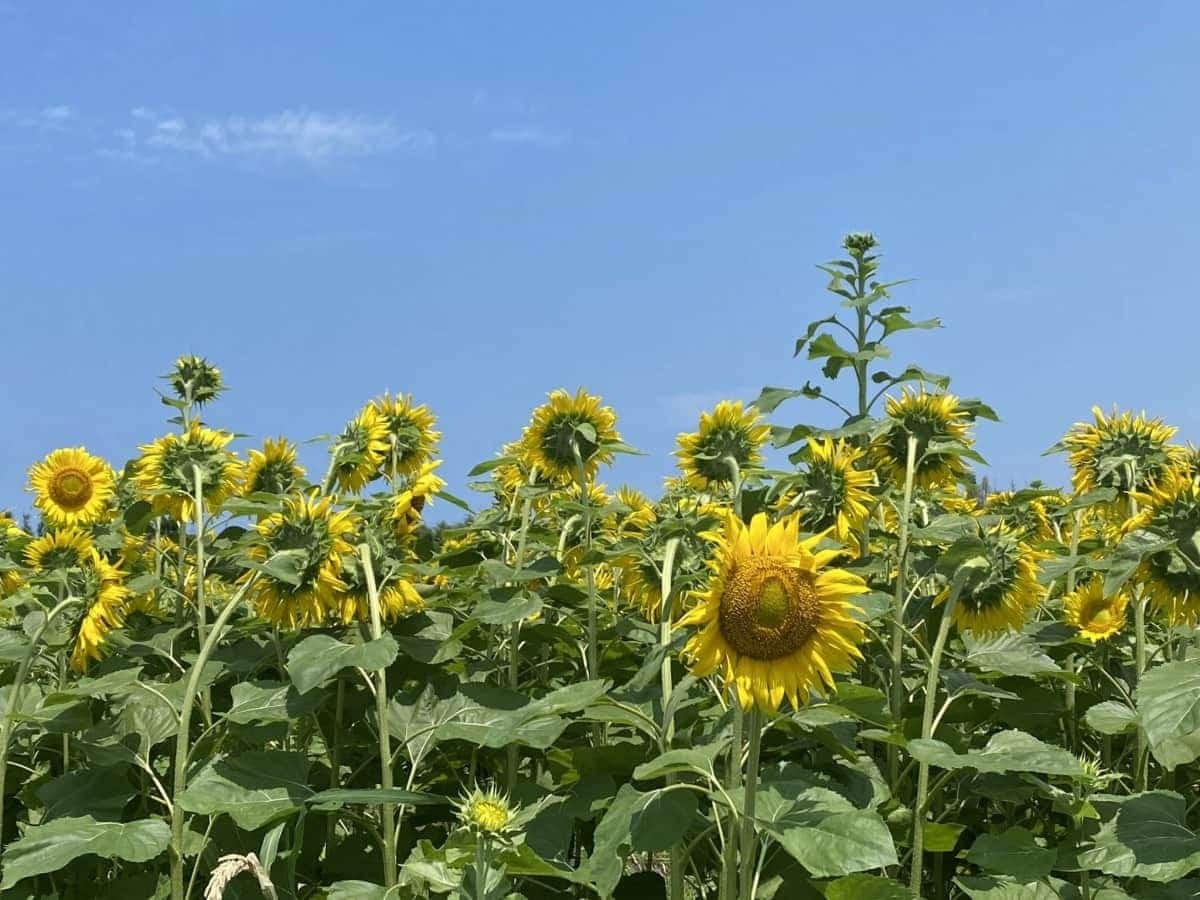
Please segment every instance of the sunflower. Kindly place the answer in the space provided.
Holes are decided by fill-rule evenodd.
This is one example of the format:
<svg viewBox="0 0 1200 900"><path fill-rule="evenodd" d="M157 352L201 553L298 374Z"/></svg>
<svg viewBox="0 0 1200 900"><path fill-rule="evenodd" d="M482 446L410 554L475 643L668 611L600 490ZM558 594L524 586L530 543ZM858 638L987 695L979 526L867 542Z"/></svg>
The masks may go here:
<svg viewBox="0 0 1200 900"><path fill-rule="evenodd" d="M1184 471L1168 470L1150 491L1132 494L1141 505L1139 513L1128 520L1122 529L1125 535L1144 528L1173 542L1173 546L1144 558L1135 571L1133 579L1154 608L1166 617L1170 624L1195 623L1200 614L1200 483Z"/></svg>
<svg viewBox="0 0 1200 900"><path fill-rule="evenodd" d="M1037 580L1038 553L1001 522L983 534L985 549L980 553L988 565L970 571L972 576L962 587L953 614L958 630L985 635L1020 629L1032 608L1038 607L1044 592ZM939 604L949 597L950 588L946 588L934 601Z"/></svg>
<svg viewBox="0 0 1200 900"><path fill-rule="evenodd" d="M849 599L868 590L860 577L829 565L842 551L816 549L822 538L799 539L799 516L793 515L769 526L765 514L758 513L747 526L732 514L726 516L724 533L716 536L709 588L680 620L680 626L701 626L684 648L695 674L702 676L721 668L744 708L753 703L766 710L776 710L786 695L795 707L807 702L812 693L823 694L834 685L833 672L850 670L865 632Z"/></svg>
<svg viewBox="0 0 1200 900"><path fill-rule="evenodd" d="M604 518L603 527L610 537L617 539L628 536L640 536L655 522L657 517L653 506L645 494L629 486L623 486L617 490L615 501L623 508L613 512Z"/></svg>
<svg viewBox="0 0 1200 900"><path fill-rule="evenodd" d="M8 565L16 566L19 550L18 545L27 537L11 516L5 513L0 513L0 561ZM0 598L11 595L23 585L24 579L22 572L17 566L13 568L0 568Z"/></svg>
<svg viewBox="0 0 1200 900"><path fill-rule="evenodd" d="M224 391L224 383L220 369L201 356L187 355L178 358L171 374L166 376L178 398L185 403L201 406L211 401Z"/></svg>
<svg viewBox="0 0 1200 900"><path fill-rule="evenodd" d="M342 558L341 578L344 588L335 598L336 613L344 624L371 621L369 592L364 571L359 556L352 554ZM425 609L424 600L410 581L402 578L387 579L377 588L381 617L386 623Z"/></svg>
<svg viewBox="0 0 1200 900"><path fill-rule="evenodd" d="M612 566L619 574L619 580L622 596L632 605L640 609L647 621L654 622L658 621L662 613L661 573L651 560L642 553L631 552L620 556L613 560Z"/></svg>
<svg viewBox="0 0 1200 900"><path fill-rule="evenodd" d="M445 487L445 481L433 473L442 461L434 461L423 465L418 475L393 499L391 507L391 516L399 535L409 535L420 526L424 507Z"/></svg>
<svg viewBox="0 0 1200 900"><path fill-rule="evenodd" d="M875 466L893 484L904 486L906 476L909 437L916 438L914 485L924 488L934 488L953 484L967 474L967 468L960 455L936 446L944 444L970 445L969 415L953 394L918 392L904 388L899 398L889 397L886 403L886 415L892 422L888 431L873 440L870 447L870 456Z"/></svg>
<svg viewBox="0 0 1200 900"><path fill-rule="evenodd" d="M29 472L30 490L36 494L34 503L48 524L55 527L88 525L99 521L107 515L109 502L114 493L114 475L104 460L89 454L83 447L58 449L52 452L42 461L34 465Z"/></svg>
<svg viewBox="0 0 1200 900"><path fill-rule="evenodd" d="M238 493L244 465L226 448L234 435L194 423L185 431L178 434L168 434L141 448L142 455L135 465L134 478L141 492L151 499L156 513L168 513L178 521L189 522L194 514L195 471L199 469L202 480L202 497L205 509L211 512L219 508L228 497Z"/></svg>
<svg viewBox="0 0 1200 900"><path fill-rule="evenodd" d="M513 831L514 822L516 811L507 798L494 787L484 791L477 786L472 791L463 795L456 805L460 825L487 838L505 837Z"/></svg>
<svg viewBox="0 0 1200 900"><path fill-rule="evenodd" d="M1094 576L1063 600L1064 620L1078 630L1080 637L1093 643L1106 639L1118 633L1124 625L1126 610L1130 597L1126 592L1120 591L1111 597L1104 597L1104 579L1100 576Z"/></svg>
<svg viewBox="0 0 1200 900"><path fill-rule="evenodd" d="M549 394L548 402L534 410L530 422L524 430L520 445L524 465L527 470L535 466L550 479L562 483L577 480L581 464L585 480L593 480L600 464L610 464L614 455L609 445L620 442L621 438L616 429L616 415L610 407L602 406L601 398L579 389L573 398L566 390L557 389Z"/></svg>
<svg viewBox="0 0 1200 900"><path fill-rule="evenodd" d="M339 610L338 594L346 589L340 577L343 559L354 551L347 537L354 531L356 522L351 512L331 510L331 498L318 499L314 496L297 496L286 500L282 511L263 520L256 528L263 542L251 549L251 557L262 563L279 554L291 553L300 569L296 572L297 584L282 580L263 570L252 587L252 599L259 616L281 628L292 629L321 625L329 615Z"/></svg>
<svg viewBox="0 0 1200 900"><path fill-rule="evenodd" d="M866 455L863 451L841 440L835 443L830 437L819 441L809 438L808 443L810 454L803 501L804 510L801 523L807 531L822 532L832 528L838 540L845 542L868 518L874 499L869 489L875 482L874 471L857 469L856 464Z"/></svg>
<svg viewBox="0 0 1200 900"><path fill-rule="evenodd" d="M1015 532L1025 540L1050 540L1057 536L1047 508L1047 501L1039 497L1033 497L1020 502L1014 492L1003 491L987 495L984 504L984 511L998 516Z"/></svg>
<svg viewBox="0 0 1200 900"><path fill-rule="evenodd" d="M938 504L948 513L960 515L977 515L980 511L980 506L977 497L972 493L962 493L957 488L939 494L936 498Z"/></svg>
<svg viewBox="0 0 1200 900"><path fill-rule="evenodd" d="M1129 493L1151 489L1168 470L1187 464L1187 449L1168 443L1177 430L1160 419L1148 419L1144 413L1119 412L1115 410L1108 416L1098 407L1093 407L1093 423L1076 423L1063 438L1062 445L1069 453L1069 462L1073 470L1072 483L1077 492L1082 493L1104 487L1117 490L1116 504L1121 515L1127 515Z"/></svg>
<svg viewBox="0 0 1200 900"><path fill-rule="evenodd" d="M248 496L258 493L285 495L290 493L305 476L305 470L297 463L297 447L285 438L281 437L277 439L265 439L262 451L249 449L243 484L243 495Z"/></svg>
<svg viewBox="0 0 1200 900"><path fill-rule="evenodd" d="M679 465L688 484L696 490L732 482L731 459L740 471L762 462L761 449L767 441L770 431L769 426L760 422L759 414L756 408L744 409L742 402L720 401L711 412L702 412L697 432L681 434L677 438Z"/></svg>
<svg viewBox="0 0 1200 900"><path fill-rule="evenodd" d="M337 439L332 450L331 474L339 490L359 493L365 485L379 476L390 448L387 426L373 405L368 405L344 429Z"/></svg>
<svg viewBox="0 0 1200 900"><path fill-rule="evenodd" d="M132 596L130 589L123 584L124 572L100 558L89 574L86 594L90 599L90 603L80 622L70 662L71 668L77 672L85 670L90 662L100 659L109 635L113 630L122 627Z"/></svg>
<svg viewBox="0 0 1200 900"><path fill-rule="evenodd" d="M95 566L100 558L94 543L89 535L75 528L65 528L44 535L30 542L25 549L25 559L28 566L32 569L40 571L51 571L77 568L84 569Z"/></svg>
<svg viewBox="0 0 1200 900"><path fill-rule="evenodd" d="M441 436L434 428L437 419L425 405L414 405L411 395L398 395L394 397L387 393L370 404L385 424L389 446L386 473L391 477L416 475L433 455Z"/></svg>

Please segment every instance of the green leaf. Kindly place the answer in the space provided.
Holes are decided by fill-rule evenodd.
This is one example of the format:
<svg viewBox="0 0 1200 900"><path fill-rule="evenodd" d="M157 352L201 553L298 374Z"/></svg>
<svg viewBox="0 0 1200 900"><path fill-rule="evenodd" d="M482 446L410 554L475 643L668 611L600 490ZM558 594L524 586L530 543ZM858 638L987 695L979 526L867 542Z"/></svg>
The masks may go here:
<svg viewBox="0 0 1200 900"><path fill-rule="evenodd" d="M1123 798L1115 798L1116 812L1101 828L1093 840L1093 847L1079 854L1079 864L1118 877L1136 877L1156 882L1170 882L1183 877L1200 866L1200 839L1185 823L1186 800L1177 793L1166 791L1154 791Z"/></svg>
<svg viewBox="0 0 1200 900"><path fill-rule="evenodd" d="M567 686L531 702L524 695L504 689L476 683L463 685L460 690L466 699L450 719L438 727L436 733L439 740L460 739L483 747L500 748L516 742L535 749L546 749L553 745L569 722L561 716L582 711L607 691L607 681L590 681Z"/></svg>
<svg viewBox="0 0 1200 900"><path fill-rule="evenodd" d="M391 635L385 634L379 639L360 644L345 644L328 635L318 634L306 638L292 648L288 655L286 667L292 682L300 693L304 694L327 681L343 669L353 667L375 670L389 666L397 658L398 645Z"/></svg>
<svg viewBox="0 0 1200 900"><path fill-rule="evenodd" d="M1165 540L1146 531L1139 530L1126 535L1120 542L1110 558L1110 564L1104 583L1104 595L1108 597L1114 595L1122 588L1145 557L1174 547L1174 541Z"/></svg>
<svg viewBox="0 0 1200 900"><path fill-rule="evenodd" d="M970 750L960 755L942 741L930 739L914 739L908 743L909 753L917 760L945 769L973 768L982 773L1026 772L1067 777L1075 779L1082 778L1084 774L1078 759L1066 749L1046 744L1025 732L1010 730L995 734L981 751Z"/></svg>
<svg viewBox="0 0 1200 900"><path fill-rule="evenodd" d="M353 880L349 881L340 881L332 884L326 890L324 896L327 900L395 900L401 895L399 886L388 889L382 886L362 881Z"/></svg>
<svg viewBox="0 0 1200 900"><path fill-rule="evenodd" d="M304 754L281 751L247 751L234 756L221 756L209 762L192 779L179 799L182 809L207 815L228 814L240 828L253 830L298 811L313 795L313 790L307 785L308 759Z"/></svg>
<svg viewBox="0 0 1200 900"><path fill-rule="evenodd" d="M963 877L955 880L970 900L1059 900L1078 895L1064 894L1045 882L1026 884L1018 883L1010 880L993 877Z"/></svg>
<svg viewBox="0 0 1200 900"><path fill-rule="evenodd" d="M7 889L25 878L58 871L80 856L93 855L106 859L120 859L135 863L142 863L154 859L166 850L170 842L170 828L162 819L147 819L126 823L97 821L89 817L58 818L45 824L29 826L21 837L7 845L3 854L3 878L0 882L0 889Z"/></svg>
<svg viewBox="0 0 1200 900"><path fill-rule="evenodd" d="M272 681L240 682L231 688L232 704L226 716L228 721L240 724L278 722L289 721L309 714L319 706L323 698L322 693L314 689L302 694L293 685Z"/></svg>
<svg viewBox="0 0 1200 900"><path fill-rule="evenodd" d="M998 874L1009 875L1021 882L1034 881L1049 875L1055 864L1057 853L1054 849L1039 846L1030 830L1017 826L998 834L984 834L979 836L967 854L967 861Z"/></svg>
<svg viewBox="0 0 1200 900"><path fill-rule="evenodd" d="M410 806L436 806L445 805L451 802L448 798L435 794L399 789L367 788L369 789L330 789L319 792L307 798L307 803L331 809L356 804L375 806L390 804Z"/></svg>
<svg viewBox="0 0 1200 900"><path fill-rule="evenodd" d="M280 551L274 554L264 562L259 562L246 558L241 561L246 567L251 568L294 587L300 585L303 571L308 559L307 551L297 549Z"/></svg>
<svg viewBox="0 0 1200 900"><path fill-rule="evenodd" d="M510 588L499 588L491 590L488 597L479 601L472 612L472 617L482 623L492 625L505 625L525 620L539 612L543 606L543 601L535 594Z"/></svg>
<svg viewBox="0 0 1200 900"><path fill-rule="evenodd" d="M1086 712L1084 718L1088 726L1098 733L1108 735L1114 735L1137 730L1137 713L1123 703L1115 701L1106 701L1091 706Z"/></svg>
<svg viewBox="0 0 1200 900"><path fill-rule="evenodd" d="M57 777L39 786L36 791L36 797L44 804L43 822L57 818L88 817L102 821L116 821L121 819L124 808L135 796L136 792L128 780L122 767L81 770Z"/></svg>
<svg viewBox="0 0 1200 900"><path fill-rule="evenodd" d="M896 881L878 876L862 874L855 874L835 880L826 885L824 889L826 900L916 900L916 896L904 885Z"/></svg>
<svg viewBox="0 0 1200 900"><path fill-rule="evenodd" d="M978 520L972 516L953 514L945 514L935 517L927 526L913 528L910 535L914 543L950 543L965 538L976 538L979 533Z"/></svg>
<svg viewBox="0 0 1200 900"><path fill-rule="evenodd" d="M1062 672L1061 667L1045 653L1033 638L1023 633L1012 632L989 638L977 638L968 633L962 637L967 651L965 661L969 666L985 671L1011 676L1034 677Z"/></svg>
<svg viewBox="0 0 1200 900"><path fill-rule="evenodd" d="M720 750L721 744L714 744L699 748L684 748L667 751L654 759L637 767L633 773L633 777L640 781L656 779L669 774L690 773L706 776L711 773L716 753Z"/></svg>
<svg viewBox="0 0 1200 900"><path fill-rule="evenodd" d="M637 852L653 852L670 849L679 843L692 825L698 811L698 795L690 789L664 788L646 794L633 809L630 826L630 849Z"/></svg>
<svg viewBox="0 0 1200 900"><path fill-rule="evenodd" d="M622 875L629 844L632 816L643 795L629 784L623 784L595 830L593 853L578 871L577 876L583 882L592 884L601 897L611 897Z"/></svg>
<svg viewBox="0 0 1200 900"><path fill-rule="evenodd" d="M1137 688L1136 699L1139 720L1144 729L1151 752L1164 767L1172 769L1179 765L1189 763L1200 757L1200 658L1168 663L1153 668L1144 674Z"/></svg>
<svg viewBox="0 0 1200 900"><path fill-rule="evenodd" d="M926 821L922 825L925 849L931 852L950 852L954 850L965 827L960 824L938 823Z"/></svg>

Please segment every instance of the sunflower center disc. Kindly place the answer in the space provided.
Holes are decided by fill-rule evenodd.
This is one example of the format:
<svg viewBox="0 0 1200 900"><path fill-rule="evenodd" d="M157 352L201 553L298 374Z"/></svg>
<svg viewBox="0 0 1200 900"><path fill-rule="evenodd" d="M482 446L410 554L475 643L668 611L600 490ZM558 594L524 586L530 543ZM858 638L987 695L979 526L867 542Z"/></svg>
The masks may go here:
<svg viewBox="0 0 1200 900"><path fill-rule="evenodd" d="M739 653L753 659L772 660L784 657L804 647L815 632L820 621L820 605L817 591L810 575L791 568L778 559L758 558L740 562L728 576L721 600L719 627L726 641Z"/></svg>
<svg viewBox="0 0 1200 900"><path fill-rule="evenodd" d="M93 492L91 479L86 473L79 469L73 468L65 468L56 473L51 483L49 492L52 498L61 506L72 508L83 507L90 499Z"/></svg>

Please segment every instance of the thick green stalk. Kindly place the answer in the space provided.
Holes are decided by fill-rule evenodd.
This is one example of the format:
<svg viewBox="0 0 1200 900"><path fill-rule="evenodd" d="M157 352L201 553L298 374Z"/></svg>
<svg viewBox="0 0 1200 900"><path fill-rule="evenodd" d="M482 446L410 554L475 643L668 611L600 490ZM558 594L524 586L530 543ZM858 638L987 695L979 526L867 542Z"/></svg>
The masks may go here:
<svg viewBox="0 0 1200 900"><path fill-rule="evenodd" d="M330 748L330 790L340 788L341 769L341 730L345 700L345 680L339 672L337 680L335 707L332 734L332 744ZM337 817L335 812L330 812L326 821L326 860L331 850L336 834Z"/></svg>
<svg viewBox="0 0 1200 900"><path fill-rule="evenodd" d="M10 687L0 730L0 840L2 840L4 823L4 805L2 801L5 787L11 736L17 712L20 708L21 697L26 679L36 656L39 642L46 629L55 618L70 606L82 602L76 598L68 598L60 601L34 630L30 637L28 647Z"/></svg>
<svg viewBox="0 0 1200 900"><path fill-rule="evenodd" d="M376 671L376 689L375 693L379 743L381 787L385 790L393 789L393 779L388 712L388 699L386 669L382 667ZM386 803L380 808L384 841L384 879L386 888L394 887L397 879L397 854L395 804ZM370 605L371 631L374 640L379 640L383 635L382 619L378 591L369 546L364 543L359 548L367 586Z"/></svg>
<svg viewBox="0 0 1200 900"><path fill-rule="evenodd" d="M252 576L235 594L221 611L189 672L181 704L180 717L175 750L171 813L171 830L172 834L170 853L172 900L185 900L183 868L184 864L184 812L178 800L187 787L187 768L190 746L190 717L197 696L204 667L223 634L225 627L254 579Z"/></svg>
<svg viewBox="0 0 1200 900"><path fill-rule="evenodd" d="M664 752L670 750L674 735L674 717L669 712L670 700L674 690L671 664L670 649L672 638L672 584L674 561L679 542L679 538L671 538L666 542L661 573L660 590L662 599L659 643L664 653L661 668L661 680L663 716L661 745ZM687 857L681 842L676 842L670 850L670 866L668 874L668 900L684 900L684 875ZM674 783L675 777L670 775L666 778L668 785Z"/></svg>
<svg viewBox="0 0 1200 900"><path fill-rule="evenodd" d="M1146 616L1146 601L1139 587L1135 587L1132 596L1135 621L1135 657L1136 675L1133 688L1135 692L1140 684L1147 667ZM1136 755L1134 761L1134 772L1135 790L1142 792L1146 791L1148 786L1148 749L1146 732L1139 723L1136 738ZM1129 468L1129 482L1131 489L1129 500L1131 518L1138 516L1138 502L1132 495L1133 488L1136 484L1136 473L1131 464Z"/></svg>
<svg viewBox="0 0 1200 900"><path fill-rule="evenodd" d="M931 651L926 683L921 737L927 741L932 737L938 680L941 660L953 620L953 615L963 583L957 577L943 611L938 633ZM923 852L925 815L929 789L929 764L921 761L918 771L917 795L913 810L913 830L912 859L910 877L910 890L917 896L922 896Z"/></svg>
<svg viewBox="0 0 1200 900"><path fill-rule="evenodd" d="M892 612L891 633L891 665L890 708L893 722L902 727L904 714L905 694L902 676L903 662L904 614L906 602L906 575L910 516L916 461L917 439L910 435L907 440L905 481L900 516L897 557L897 572ZM899 772L899 752L895 744L889 744L888 751L890 785L896 788Z"/></svg>
<svg viewBox="0 0 1200 900"><path fill-rule="evenodd" d="M1078 720L1076 706L1076 686L1073 678L1068 677L1066 684L1066 716L1070 733L1072 752L1078 754L1080 750ZM1075 511L1070 542L1070 554L1073 559L1077 555L1080 538L1082 511ZM1073 567L1066 575L1065 592L1068 596L1075 591L1076 575ZM1075 674L1075 654L1069 654L1066 663L1066 670L1069 677Z"/></svg>
<svg viewBox="0 0 1200 900"><path fill-rule="evenodd" d="M729 755L726 787L731 797L741 788L744 717L744 712L735 691L732 703L733 717L733 732ZM729 809L729 822L722 871L722 896L728 900L735 900L739 886L738 869L738 823L736 811Z"/></svg>
<svg viewBox="0 0 1200 900"><path fill-rule="evenodd" d="M747 724L749 748L744 781L744 798L740 845L740 899L752 900L752 894L757 854L756 842L757 838L755 814L763 725L761 709L756 704L748 711Z"/></svg>
<svg viewBox="0 0 1200 900"><path fill-rule="evenodd" d="M195 541L196 571L196 580L195 597L198 644L202 646L206 642L207 612L205 590L205 574L206 562L204 552L204 505L202 475L199 466L194 466L194 519L196 531ZM206 687L201 694L201 708L206 720L210 722L212 718L211 705L211 695Z"/></svg>
<svg viewBox="0 0 1200 900"><path fill-rule="evenodd" d="M532 496L527 496L522 507L522 514L514 560L512 564L514 583L519 584L519 578L523 565L532 508ZM519 619L510 625L510 634L508 668L509 687L514 691L519 689L520 647L520 633L521 623ZM514 742L507 747L507 792L510 797L514 791L519 763L519 745ZM535 465L530 471L529 484L534 485L537 475L537 470Z"/></svg>

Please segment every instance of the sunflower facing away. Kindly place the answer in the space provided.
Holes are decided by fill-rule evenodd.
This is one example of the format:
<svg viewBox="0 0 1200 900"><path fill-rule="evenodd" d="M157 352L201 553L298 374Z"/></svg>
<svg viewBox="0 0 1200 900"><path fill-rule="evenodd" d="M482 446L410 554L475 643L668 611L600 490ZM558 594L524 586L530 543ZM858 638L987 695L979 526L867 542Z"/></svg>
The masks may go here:
<svg viewBox="0 0 1200 900"><path fill-rule="evenodd" d="M114 491L114 479L112 471L105 461L88 453L83 447L57 449L29 470L30 489L35 493L34 503L47 523L53 527L90 525L104 518Z"/></svg>
<svg viewBox="0 0 1200 900"><path fill-rule="evenodd" d="M99 559L99 555L89 535L75 528L64 528L44 535L30 542L25 549L25 561L30 568L39 571L50 571L72 569L84 569L95 566Z"/></svg>
<svg viewBox="0 0 1200 900"><path fill-rule="evenodd" d="M243 483L243 495L248 496L258 493L285 495L291 492L305 475L305 470L297 462L297 447L285 438L281 437L277 439L265 439L262 451L249 449Z"/></svg>
<svg viewBox="0 0 1200 900"><path fill-rule="evenodd" d="M133 594L123 581L124 572L100 558L88 574L86 587L84 591L90 602L80 622L70 662L72 670L84 671L91 662L100 659L110 633L122 626Z"/></svg>
<svg viewBox="0 0 1200 900"><path fill-rule="evenodd" d="M776 710L786 695L795 707L807 702L813 693L823 694L834 686L833 672L850 670L865 634L850 598L868 590L860 577L829 565L841 551L816 549L822 538L799 539L799 520L795 514L769 526L765 514L758 513L747 526L731 514L727 515L723 534L716 536L709 588L680 620L680 625L700 627L684 648L695 674L702 677L720 668L745 708L753 703L766 710Z"/></svg>
<svg viewBox="0 0 1200 900"><path fill-rule="evenodd" d="M178 398L182 401L201 406L216 398L225 389L221 370L204 358L196 355L186 355L178 358L171 374L167 376Z"/></svg>
<svg viewBox="0 0 1200 900"><path fill-rule="evenodd" d="M1150 491L1133 495L1141 505L1139 513L1127 521L1123 530L1127 534L1140 529L1146 529L1174 542L1174 546L1146 557L1134 572L1133 580L1139 585L1150 604L1172 624L1194 624L1200 616L1200 483L1183 470L1169 470Z"/></svg>
<svg viewBox="0 0 1200 900"><path fill-rule="evenodd" d="M1039 497L1034 497L1021 502L1011 490L989 494L984 503L984 511L1001 517L1008 526L1024 540L1037 541L1052 540L1056 534L1047 509L1047 501Z"/></svg>
<svg viewBox="0 0 1200 900"><path fill-rule="evenodd" d="M384 467L385 474L392 478L413 476L418 473L434 453L441 436L434 428L437 419L425 405L415 405L410 395L384 395L370 403L385 425L389 447L388 460Z"/></svg>
<svg viewBox="0 0 1200 900"><path fill-rule="evenodd" d="M804 497L801 502L804 509L802 524L807 531L818 532L832 528L837 538L844 542L866 522L875 499L869 489L875 482L874 471L856 469L856 464L866 455L863 451L843 441L834 442L830 437L819 441L809 438L808 443L810 454Z"/></svg>
<svg viewBox="0 0 1200 900"><path fill-rule="evenodd" d="M1001 523L982 535L987 548L980 554L988 560L986 566L974 571L973 577L964 584L953 612L954 622L959 631L968 631L977 635L988 635L1021 628L1031 610L1041 602L1044 592L1037 580L1037 553ZM950 595L948 588L935 599L938 604Z"/></svg>
<svg viewBox="0 0 1200 900"><path fill-rule="evenodd" d="M612 463L613 453L606 446L622 440L616 429L616 415L610 407L603 406L601 398L579 389L573 397L566 390L558 389L549 394L548 401L535 409L521 439L520 448L526 470L536 465L537 471L560 484L578 480L580 463L586 480L593 480L600 465Z"/></svg>
<svg viewBox="0 0 1200 900"><path fill-rule="evenodd" d="M1104 487L1117 489L1117 507L1123 513L1127 512L1129 493L1150 488L1170 469L1187 463L1187 449L1169 443L1177 430L1160 419L1148 419L1143 412L1136 415L1128 411L1107 415L1098 407L1092 407L1093 423L1076 423L1063 438L1062 445L1069 453L1069 462L1073 470L1072 483L1076 491L1081 493Z"/></svg>
<svg viewBox="0 0 1200 900"><path fill-rule="evenodd" d="M970 445L969 425L970 417L953 394L910 391L906 387L899 398L889 397L886 403L886 414L893 426L871 443L870 454L874 465L893 485L904 486L906 474L909 436L916 438L916 458L913 484L924 489L952 484L967 474L967 468L959 454L931 449L932 444L952 443L964 446Z"/></svg>
<svg viewBox="0 0 1200 900"><path fill-rule="evenodd" d="M340 490L356 493L360 492L365 485L379 476L390 448L387 426L373 405L368 405L344 429L337 439L332 450L331 474L336 485Z"/></svg>
<svg viewBox="0 0 1200 900"><path fill-rule="evenodd" d="M713 486L730 483L733 479L731 459L741 471L762 461L761 450L770 435L769 426L760 422L759 412L755 408L745 409L740 401L720 401L711 412L702 412L696 432L680 434L677 439L679 464L687 483L694 489L702 490Z"/></svg>
<svg viewBox="0 0 1200 900"><path fill-rule="evenodd" d="M345 588L335 597L336 614L344 624L371 622L369 593L364 570L357 554L351 554L342 558L341 580ZM383 621L389 622L424 609L424 600L410 581L402 578L386 579L378 588L380 614Z"/></svg>
<svg viewBox="0 0 1200 900"><path fill-rule="evenodd" d="M287 499L282 511L263 520L256 528L263 542L252 549L251 554L258 562L265 562L276 554L293 553L298 563L298 584L292 584L261 571L251 590L253 603L260 617L283 629L305 628L320 625L332 614L339 613L338 594L346 589L340 577L343 559L354 551L347 537L355 530L355 520L350 512L331 510L331 499L300 496Z"/></svg>
<svg viewBox="0 0 1200 900"><path fill-rule="evenodd" d="M1109 598L1104 597L1104 578L1098 575L1093 577L1065 598L1063 602L1064 620L1077 630L1081 638L1093 643L1106 639L1120 632L1125 622L1126 609L1131 597L1123 590Z"/></svg>
<svg viewBox="0 0 1200 900"><path fill-rule="evenodd" d="M18 543L27 536L17 525L14 519L6 513L0 513L0 559L11 565L16 566L19 558ZM21 587L25 580L19 568L0 568L0 598L9 596Z"/></svg>
<svg viewBox="0 0 1200 900"><path fill-rule="evenodd" d="M157 513L167 512L178 521L189 522L194 514L195 469L200 469L202 480L202 497L205 510L211 513L220 507L226 499L238 492L243 471L242 463L226 448L233 438L232 434L193 423L186 432L166 435L141 448L142 455L135 465L134 478L140 491L150 499Z"/></svg>
<svg viewBox="0 0 1200 900"><path fill-rule="evenodd" d="M439 493L445 485L445 481L434 473L436 468L441 465L441 460L424 464L419 473L392 501L391 516L398 533L403 536L412 533L420 526L424 509L431 499Z"/></svg>

